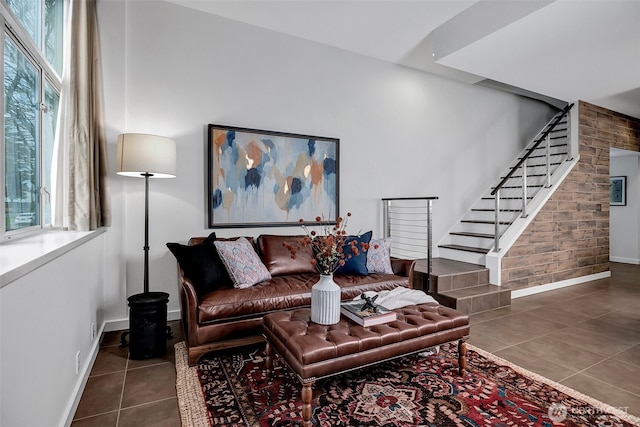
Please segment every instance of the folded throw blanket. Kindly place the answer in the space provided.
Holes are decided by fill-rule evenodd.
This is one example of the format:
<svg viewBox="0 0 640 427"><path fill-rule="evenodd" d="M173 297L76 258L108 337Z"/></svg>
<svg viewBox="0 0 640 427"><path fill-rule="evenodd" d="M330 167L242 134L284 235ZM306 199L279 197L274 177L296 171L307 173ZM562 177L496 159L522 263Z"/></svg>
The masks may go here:
<svg viewBox="0 0 640 427"><path fill-rule="evenodd" d="M368 291L363 294L369 297L373 297L377 295L378 297L374 302L390 310L403 307L408 305L412 305L432 302L437 303L435 299L424 292L419 290L411 289L402 287L398 287L389 291L382 291L378 292ZM362 297L358 295L354 300L358 300Z"/></svg>

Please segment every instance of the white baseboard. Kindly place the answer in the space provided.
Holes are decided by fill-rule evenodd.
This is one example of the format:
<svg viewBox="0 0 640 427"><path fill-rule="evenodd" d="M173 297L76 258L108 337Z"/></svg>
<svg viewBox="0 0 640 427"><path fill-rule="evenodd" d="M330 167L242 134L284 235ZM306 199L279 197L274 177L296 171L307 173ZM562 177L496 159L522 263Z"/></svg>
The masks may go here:
<svg viewBox="0 0 640 427"><path fill-rule="evenodd" d="M640 259L635 259L619 257L610 256L610 261L612 262L616 262L629 264L640 265Z"/></svg>
<svg viewBox="0 0 640 427"><path fill-rule="evenodd" d="M512 291L511 295L511 299L515 299L548 291L584 283L587 282L606 278L611 276L611 272L609 271L599 273L566 280L543 285L529 287L529 288L520 289Z"/></svg>
<svg viewBox="0 0 640 427"><path fill-rule="evenodd" d="M90 356L82 367L81 371L79 372L79 376L73 391L72 396L66 408L60 425L64 425L65 427L69 427L71 424L84 390L89 376L99 351L100 343L100 338L105 329L105 323L104 321L97 334L90 351Z"/></svg>

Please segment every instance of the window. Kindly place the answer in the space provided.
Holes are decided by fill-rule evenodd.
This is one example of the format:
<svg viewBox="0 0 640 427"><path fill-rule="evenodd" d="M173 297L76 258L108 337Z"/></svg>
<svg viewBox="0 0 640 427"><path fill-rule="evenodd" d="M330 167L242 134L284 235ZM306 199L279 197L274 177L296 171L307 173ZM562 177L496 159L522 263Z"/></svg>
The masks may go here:
<svg viewBox="0 0 640 427"><path fill-rule="evenodd" d="M16 234L45 227L51 223L50 195L51 181L50 173L61 83L62 62L63 14L63 0L0 0L3 27L2 36L3 63L2 69L4 103L0 107L3 111L0 144L4 160L1 165L2 195L5 202L1 232L1 237L6 239Z"/></svg>

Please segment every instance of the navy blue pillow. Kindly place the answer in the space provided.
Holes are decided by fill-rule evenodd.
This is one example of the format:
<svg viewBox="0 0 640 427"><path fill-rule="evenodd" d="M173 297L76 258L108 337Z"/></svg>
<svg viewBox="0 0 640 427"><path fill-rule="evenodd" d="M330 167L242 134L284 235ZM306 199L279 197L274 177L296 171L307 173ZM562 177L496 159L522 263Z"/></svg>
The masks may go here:
<svg viewBox="0 0 640 427"><path fill-rule="evenodd" d="M216 234L212 233L207 239L200 244L191 246L174 243L167 243L166 245L171 252L176 258L186 277L190 279L196 289L197 294L200 296L217 289L231 287L232 283L227 271L213 243Z"/></svg>
<svg viewBox="0 0 640 427"><path fill-rule="evenodd" d="M368 244L372 237L372 230L359 236L348 236L346 240L347 244L343 245L343 252L345 256L345 264L336 270L335 274L350 275L368 275L368 272L366 264L367 258L367 253L361 249L361 244L364 243ZM349 244L348 243L353 241L356 240L356 246L358 247L359 251L358 255L354 255Z"/></svg>

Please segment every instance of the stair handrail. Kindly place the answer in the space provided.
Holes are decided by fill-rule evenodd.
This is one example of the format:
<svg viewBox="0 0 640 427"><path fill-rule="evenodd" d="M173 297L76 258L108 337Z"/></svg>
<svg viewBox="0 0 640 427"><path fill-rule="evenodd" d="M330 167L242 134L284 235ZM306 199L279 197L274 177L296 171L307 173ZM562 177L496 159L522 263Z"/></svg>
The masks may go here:
<svg viewBox="0 0 640 427"><path fill-rule="evenodd" d="M543 133L533 146L528 149L525 154L507 174L502 179L496 187L491 191L490 195L495 197L495 217L494 238L495 242L494 247L494 252L499 252L500 249L499 242L500 237L499 224L500 191L506 183L520 167L523 167L523 216L526 217L527 192L526 179L526 161L531 155L540 145L544 141L548 141L549 135L572 108L574 104L572 103L566 106L547 129ZM547 177L549 173L549 163L547 160ZM547 146L547 157L549 155Z"/></svg>
<svg viewBox="0 0 640 427"><path fill-rule="evenodd" d="M385 238L390 236L391 228L389 220L389 211L392 201L411 200L426 200L427 226L426 270L426 289L422 290L430 294L431 290L432 255L432 221L433 201L438 200L439 196L427 196L425 197L406 197L382 198L383 206L383 233Z"/></svg>
<svg viewBox="0 0 640 427"><path fill-rule="evenodd" d="M545 140L548 135L566 115L573 106L575 104L569 104L562 110L562 114L558 116L552 126L547 129L540 138L527 152L521 159L507 174L494 189L490 194L493 196L498 191L503 187L506 182L525 161L529 158L533 151L538 148L542 141Z"/></svg>

